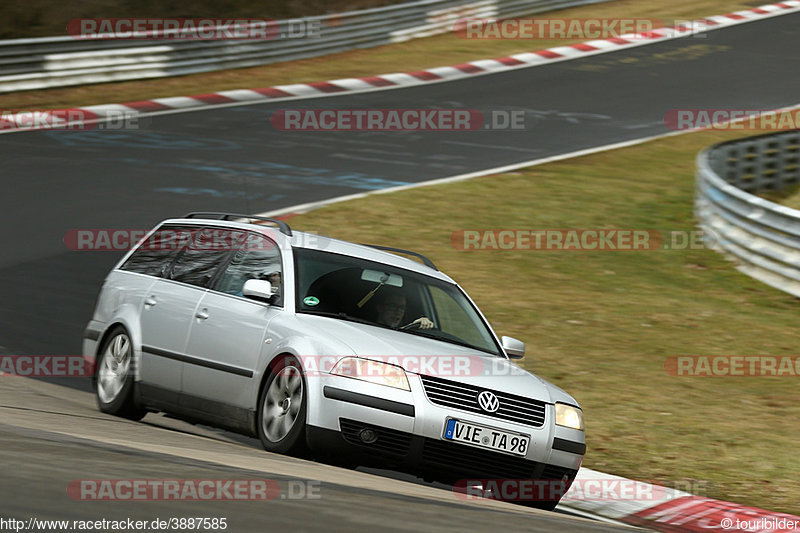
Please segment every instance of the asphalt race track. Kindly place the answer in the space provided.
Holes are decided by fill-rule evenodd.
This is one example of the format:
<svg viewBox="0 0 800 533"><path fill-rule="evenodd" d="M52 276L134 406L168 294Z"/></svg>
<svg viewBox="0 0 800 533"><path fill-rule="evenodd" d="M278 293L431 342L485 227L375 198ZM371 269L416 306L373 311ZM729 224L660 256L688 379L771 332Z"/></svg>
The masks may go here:
<svg viewBox="0 0 800 533"><path fill-rule="evenodd" d="M157 415L148 415L141 424L99 414L89 393L24 378L0 379L0 458L5 469L0 479L1 515L26 522L31 519L80 521L107 520L143 520L197 517L227 519L226 531L240 533L256 531L331 532L370 531L497 531L497 523L511 531L573 532L580 533L633 530L629 528L487 500L465 501L450 491L268 453L256 447L240 444L222 435ZM256 501L81 501L79 491L68 493L67 488L85 479L106 479L149 480L270 480L278 483L280 494L269 492L275 499Z"/></svg>
<svg viewBox="0 0 800 533"><path fill-rule="evenodd" d="M799 103L800 57L795 53L800 32L800 14L793 14L709 32L704 38L683 38L591 57L445 83L364 94L233 107L148 117L139 130L78 132L31 132L0 135L4 187L0 210L0 354L76 354L103 277L120 255L116 252L71 252L61 240L70 229L109 228L147 229L161 219L200 209L256 213L328 198L481 170L668 132L663 116L673 108L769 109ZM314 503L314 513L308 513L305 500L201 503L203 516L228 516L237 527L262 523L271 530L352 530L356 527L424 531L451 530L456 519L476 530L494 530L499 522L514 532L535 522L537 531L606 531L617 527L502 504L463 502L447 491L272 455L214 433L150 414L142 425L110 418L96 411L85 380L60 380L66 387L20 379L0 379L0 455L7 466L0 482L4 510L18 517L60 518L187 516L197 512L197 502L162 503L76 502L65 496L66 483L100 467L108 478L144 478L154 471L167 478L268 477L285 486L294 479L321 480L325 497ZM525 112L524 130L457 132L365 133L281 132L270 124L272 110L308 108L450 108Z"/></svg>

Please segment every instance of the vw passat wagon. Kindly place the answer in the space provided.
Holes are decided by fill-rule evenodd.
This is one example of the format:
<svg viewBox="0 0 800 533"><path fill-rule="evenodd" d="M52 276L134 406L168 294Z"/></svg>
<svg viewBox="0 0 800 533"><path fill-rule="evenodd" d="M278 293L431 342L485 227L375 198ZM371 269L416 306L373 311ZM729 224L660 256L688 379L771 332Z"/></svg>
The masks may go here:
<svg viewBox="0 0 800 533"><path fill-rule="evenodd" d="M182 218L163 221L117 264L106 278L84 337L84 355L97 363L93 382L101 411L139 420L147 411L165 413L259 437L266 450L281 453L310 452L341 464L375 465L409 471L433 480L456 483L462 480L556 480L568 486L577 474L586 446L581 408L569 394L511 362L524 354L524 343L508 337L498 338L468 295L427 258L409 251L357 244L294 231L283 221L219 213L192 213ZM532 501L535 506L553 508L558 497Z"/></svg>

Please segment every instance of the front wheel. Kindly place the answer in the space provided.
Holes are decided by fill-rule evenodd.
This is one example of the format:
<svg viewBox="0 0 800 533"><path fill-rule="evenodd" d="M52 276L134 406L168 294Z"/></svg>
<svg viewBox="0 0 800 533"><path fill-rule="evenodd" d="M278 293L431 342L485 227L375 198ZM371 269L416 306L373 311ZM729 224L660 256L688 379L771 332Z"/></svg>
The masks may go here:
<svg viewBox="0 0 800 533"><path fill-rule="evenodd" d="M127 331L121 327L117 327L111 333L104 344L100 354L94 381L98 406L102 412L134 420L139 420L145 416L146 411L136 406L133 399L133 347Z"/></svg>
<svg viewBox="0 0 800 533"><path fill-rule="evenodd" d="M296 454L304 450L307 400L306 389L299 360L292 356L287 356L274 365L261 394L259 405L258 433L264 449L273 453Z"/></svg>

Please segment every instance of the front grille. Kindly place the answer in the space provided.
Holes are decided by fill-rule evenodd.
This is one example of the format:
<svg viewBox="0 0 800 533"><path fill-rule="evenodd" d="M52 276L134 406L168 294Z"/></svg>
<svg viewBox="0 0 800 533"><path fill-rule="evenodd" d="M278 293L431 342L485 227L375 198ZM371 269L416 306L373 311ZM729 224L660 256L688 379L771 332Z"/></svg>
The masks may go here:
<svg viewBox="0 0 800 533"><path fill-rule="evenodd" d="M339 419L340 425L343 438L349 443L369 448L375 451L387 454L401 456L407 455L411 443L412 435L404 432L346 419ZM368 444L363 442L358 434L365 429L370 429L374 431L378 438L375 442Z"/></svg>
<svg viewBox="0 0 800 533"><path fill-rule="evenodd" d="M421 376L426 395L432 403L443 406L479 414L539 428L544 425L546 404L543 402L494 390L490 390L498 397L500 408L494 413L489 413L480 408L477 399L478 394L488 389L453 381L427 376Z"/></svg>
<svg viewBox="0 0 800 533"><path fill-rule="evenodd" d="M470 475L474 477L516 479L527 479L533 476L537 463L520 458L480 449L456 443L426 438L423 447L423 461L432 467Z"/></svg>

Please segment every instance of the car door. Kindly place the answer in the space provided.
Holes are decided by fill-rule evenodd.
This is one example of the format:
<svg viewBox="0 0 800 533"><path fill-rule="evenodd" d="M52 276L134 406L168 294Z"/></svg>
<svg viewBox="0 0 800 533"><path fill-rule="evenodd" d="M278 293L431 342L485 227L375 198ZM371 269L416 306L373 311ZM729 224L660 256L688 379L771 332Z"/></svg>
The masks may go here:
<svg viewBox="0 0 800 533"><path fill-rule="evenodd" d="M191 358L184 367L182 388L184 395L182 402L192 403L194 408L231 417L246 417L246 412L254 403L253 396L257 391L254 375L263 349L267 349L267 332L270 321L282 311L282 274L281 255L273 240L262 235L248 232L246 247L236 251L215 285L215 290L206 292L201 299L191 325L187 347L187 351ZM253 300L242 295L243 284L249 279L264 279L272 283L274 296L269 302ZM232 241L241 243L241 237L233 236Z"/></svg>
<svg viewBox="0 0 800 533"><path fill-rule="evenodd" d="M209 250L196 247L195 244L206 229L190 227L173 229L178 233L169 246L180 248L167 272L146 292L140 316L142 335L142 355L141 384L144 395L159 402L177 403L180 390L187 339L194 314L203 295L218 270L230 254L230 250Z"/></svg>

